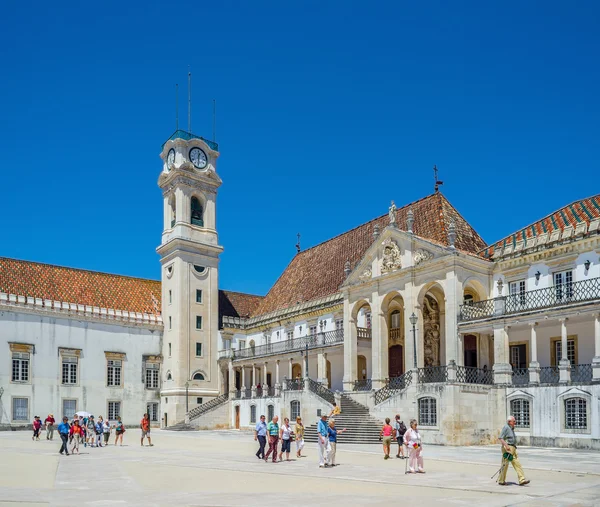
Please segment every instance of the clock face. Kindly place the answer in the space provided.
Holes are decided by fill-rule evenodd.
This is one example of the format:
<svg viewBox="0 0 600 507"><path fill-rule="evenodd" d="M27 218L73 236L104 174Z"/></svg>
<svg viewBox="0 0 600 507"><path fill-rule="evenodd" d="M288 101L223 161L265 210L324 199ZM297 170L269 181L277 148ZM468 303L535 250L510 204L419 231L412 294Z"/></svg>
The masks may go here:
<svg viewBox="0 0 600 507"><path fill-rule="evenodd" d="M174 149L172 149L168 152L167 161L167 169L170 170L172 169L175 161L175 153Z"/></svg>
<svg viewBox="0 0 600 507"><path fill-rule="evenodd" d="M193 147L189 153L190 159L195 167L202 169L206 167L207 163L207 157L203 150L199 149L201 148Z"/></svg>

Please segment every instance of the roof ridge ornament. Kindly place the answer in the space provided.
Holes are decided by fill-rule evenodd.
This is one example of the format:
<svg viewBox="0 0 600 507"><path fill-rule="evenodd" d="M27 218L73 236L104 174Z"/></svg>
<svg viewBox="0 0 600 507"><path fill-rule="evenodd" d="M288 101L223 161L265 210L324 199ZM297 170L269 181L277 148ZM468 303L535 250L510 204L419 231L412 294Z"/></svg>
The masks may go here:
<svg viewBox="0 0 600 507"><path fill-rule="evenodd" d="M414 217L414 213L412 209L413 208L410 208L407 213L407 232L411 234L413 233Z"/></svg>
<svg viewBox="0 0 600 507"><path fill-rule="evenodd" d="M375 224L373 230L373 239L375 240L379 237L380 233L380 228L379 224Z"/></svg>
<svg viewBox="0 0 600 507"><path fill-rule="evenodd" d="M391 207L390 205L388 214L389 218L389 226L396 228L397 227L396 218L396 212L397 208L393 200L391 202Z"/></svg>

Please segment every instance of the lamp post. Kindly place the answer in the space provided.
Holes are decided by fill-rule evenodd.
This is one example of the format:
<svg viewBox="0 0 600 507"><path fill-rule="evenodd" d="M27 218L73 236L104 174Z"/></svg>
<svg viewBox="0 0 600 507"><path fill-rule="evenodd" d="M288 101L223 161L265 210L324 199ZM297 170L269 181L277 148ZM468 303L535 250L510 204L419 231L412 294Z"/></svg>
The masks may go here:
<svg viewBox="0 0 600 507"><path fill-rule="evenodd" d="M412 323L413 343L414 368L416 369L417 367L417 359L416 338L416 331L415 326L418 320L418 319L415 313L413 312L411 316L409 318L411 325Z"/></svg>
<svg viewBox="0 0 600 507"><path fill-rule="evenodd" d="M189 411L189 399L188 395L189 383L187 380L185 384L186 392L186 415Z"/></svg>

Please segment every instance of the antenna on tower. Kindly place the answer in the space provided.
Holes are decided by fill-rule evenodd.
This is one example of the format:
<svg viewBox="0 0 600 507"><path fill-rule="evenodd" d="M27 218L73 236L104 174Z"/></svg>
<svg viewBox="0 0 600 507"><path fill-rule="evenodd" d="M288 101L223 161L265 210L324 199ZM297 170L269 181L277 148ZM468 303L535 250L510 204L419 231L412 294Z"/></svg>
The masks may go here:
<svg viewBox="0 0 600 507"><path fill-rule="evenodd" d="M213 142L216 142L216 99L213 99Z"/></svg>
<svg viewBox="0 0 600 507"><path fill-rule="evenodd" d="M191 133L191 74L190 67L188 64L188 133Z"/></svg>
<svg viewBox="0 0 600 507"><path fill-rule="evenodd" d="M179 130L178 125L178 84L176 84L176 131Z"/></svg>
<svg viewBox="0 0 600 507"><path fill-rule="evenodd" d="M297 239L298 241L296 245L297 253L300 253L301 249L300 242L300 238L301 236L299 232L297 235Z"/></svg>
<svg viewBox="0 0 600 507"><path fill-rule="evenodd" d="M441 182L438 178L438 170L436 165L435 164L433 168L434 174L434 182L435 180L434 191L435 193L439 192L439 186L444 184L442 180Z"/></svg>

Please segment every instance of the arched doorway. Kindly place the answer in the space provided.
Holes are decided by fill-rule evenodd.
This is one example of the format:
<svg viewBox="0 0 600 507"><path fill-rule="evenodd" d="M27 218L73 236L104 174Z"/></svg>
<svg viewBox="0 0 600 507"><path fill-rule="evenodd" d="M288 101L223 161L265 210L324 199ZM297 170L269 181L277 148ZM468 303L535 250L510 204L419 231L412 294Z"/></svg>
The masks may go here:
<svg viewBox="0 0 600 507"><path fill-rule="evenodd" d="M358 379L361 380L366 380L367 378L367 361L365 356L364 355L361 355L357 356L357 369Z"/></svg>
<svg viewBox="0 0 600 507"><path fill-rule="evenodd" d="M389 378L397 377L403 374L404 368L404 362L403 345L394 345L389 348Z"/></svg>
<svg viewBox="0 0 600 507"><path fill-rule="evenodd" d="M296 363L292 365L292 378L295 379L299 377L302 377L302 368L300 364Z"/></svg>

